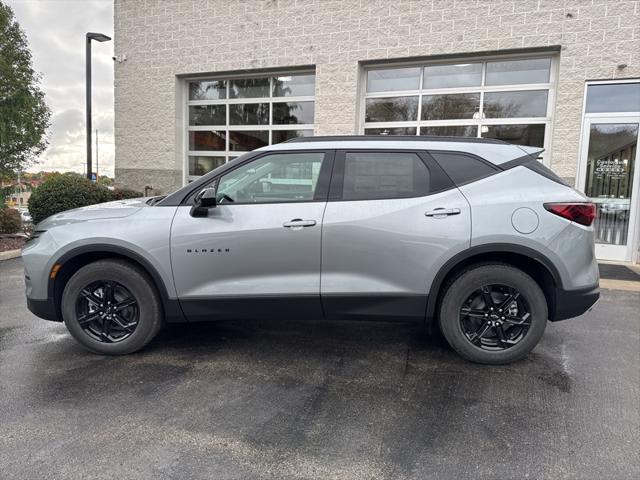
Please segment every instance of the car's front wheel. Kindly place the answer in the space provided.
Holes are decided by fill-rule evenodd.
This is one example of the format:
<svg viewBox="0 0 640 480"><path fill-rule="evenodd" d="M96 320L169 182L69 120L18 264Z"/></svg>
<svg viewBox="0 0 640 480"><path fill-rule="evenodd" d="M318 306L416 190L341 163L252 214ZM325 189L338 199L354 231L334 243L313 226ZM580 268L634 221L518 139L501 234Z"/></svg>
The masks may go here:
<svg viewBox="0 0 640 480"><path fill-rule="evenodd" d="M112 355L120 355L135 352L149 343L158 332L162 324L162 309L160 301L151 280L144 271L125 261L112 259L96 261L81 268L70 278L63 291L61 308L64 322L72 336L86 348L96 353Z"/></svg>
<svg viewBox="0 0 640 480"><path fill-rule="evenodd" d="M536 346L543 334L547 323L548 313L546 298L538 284L526 273L514 267L504 264L485 264L465 271L450 283L441 302L439 320L441 329L449 344L463 357L473 362L489 364L506 364L520 359L525 356Z"/></svg>

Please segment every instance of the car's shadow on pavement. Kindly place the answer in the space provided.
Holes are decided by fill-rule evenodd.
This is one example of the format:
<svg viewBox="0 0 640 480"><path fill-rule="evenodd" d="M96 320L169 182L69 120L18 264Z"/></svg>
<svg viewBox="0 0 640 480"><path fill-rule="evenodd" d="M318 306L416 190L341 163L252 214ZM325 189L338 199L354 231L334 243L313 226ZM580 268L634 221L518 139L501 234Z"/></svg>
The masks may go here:
<svg viewBox="0 0 640 480"><path fill-rule="evenodd" d="M278 344L284 347L304 345L322 348L337 348L358 345L362 347L369 345L395 345L403 342L408 348L435 349L455 355L436 328L431 333L423 326L402 323L368 322L284 321L253 320L228 322L205 322L189 324L171 324L166 326L146 351L166 348L173 349L189 349L205 347L221 342L233 342L263 344Z"/></svg>
<svg viewBox="0 0 640 480"><path fill-rule="evenodd" d="M97 355L86 351L69 337L63 340L61 347L48 360L41 358L50 367L74 358L72 370L57 372L74 377L83 366L93 369L105 365L115 368L126 367L119 374L121 379L126 382L124 376L135 373L137 367L152 368L159 374L163 371L173 375L177 366L183 372L201 371L213 376L218 370L223 376L232 372L262 375L266 378L288 377L304 381L308 374L322 372L329 375L333 381L364 383L382 387L397 386L409 381L426 380L427 375L436 374L440 380L446 376L506 374L520 376L530 376L564 392L570 391L572 381L559 351L560 343L556 338L547 335L543 344L525 359L509 365L491 366L470 363L459 357L436 328L430 331L422 326L398 323L362 322L284 321L250 320L229 322L209 322L167 325L153 341L139 353L118 357ZM148 383L160 377L147 377ZM54 380L55 385L68 383Z"/></svg>

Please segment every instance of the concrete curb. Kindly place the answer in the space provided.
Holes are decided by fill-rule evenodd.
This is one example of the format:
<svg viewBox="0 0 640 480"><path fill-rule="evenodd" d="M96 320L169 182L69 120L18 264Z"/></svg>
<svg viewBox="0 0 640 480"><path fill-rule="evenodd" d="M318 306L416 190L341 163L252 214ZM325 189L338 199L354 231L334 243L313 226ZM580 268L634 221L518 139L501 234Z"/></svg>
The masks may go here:
<svg viewBox="0 0 640 480"><path fill-rule="evenodd" d="M620 290L636 292L640 292L640 282L638 281L619 280L609 279L600 279L600 285L601 289L616 290Z"/></svg>
<svg viewBox="0 0 640 480"><path fill-rule="evenodd" d="M16 250L11 250L3 252L0 252L0 261L12 259L17 258L21 256L21 249L14 249Z"/></svg>

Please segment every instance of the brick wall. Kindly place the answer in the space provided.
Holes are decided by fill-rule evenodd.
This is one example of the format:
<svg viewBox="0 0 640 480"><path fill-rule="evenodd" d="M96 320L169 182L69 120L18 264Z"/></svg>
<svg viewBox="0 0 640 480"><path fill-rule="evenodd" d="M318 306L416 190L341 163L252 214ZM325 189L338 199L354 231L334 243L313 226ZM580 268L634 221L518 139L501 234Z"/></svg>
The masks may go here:
<svg viewBox="0 0 640 480"><path fill-rule="evenodd" d="M176 0L115 0L115 55L127 55L127 61L116 64L115 77L116 180L118 184L139 189L150 184L162 192L179 186L184 161L181 142L182 120L177 75L312 65L316 65L316 97L315 114L316 134L353 134L357 129L358 62L381 59L396 59L445 54L463 54L561 45L558 85L553 134L552 166L561 176L573 178L576 170L585 80L640 77L640 1L598 0L527 0L505 1L483 0Z"/></svg>

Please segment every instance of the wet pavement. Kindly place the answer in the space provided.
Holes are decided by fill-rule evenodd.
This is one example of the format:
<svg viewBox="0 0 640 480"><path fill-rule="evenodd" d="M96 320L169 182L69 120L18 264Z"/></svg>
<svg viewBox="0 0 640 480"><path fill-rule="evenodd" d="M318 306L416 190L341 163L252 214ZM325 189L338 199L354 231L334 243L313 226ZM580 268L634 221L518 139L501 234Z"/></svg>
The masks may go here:
<svg viewBox="0 0 640 480"><path fill-rule="evenodd" d="M76 478L179 479L330 479L518 479L529 478L632 479L640 478L640 293L607 290L593 311L578 319L548 325L541 343L526 360L507 366L492 367L469 364L458 357L438 335L430 337L417 327L376 323L254 322L170 326L142 352L118 359L86 353L67 333L63 325L37 319L25 308L21 259L0 262L0 475L1 479Z"/></svg>

